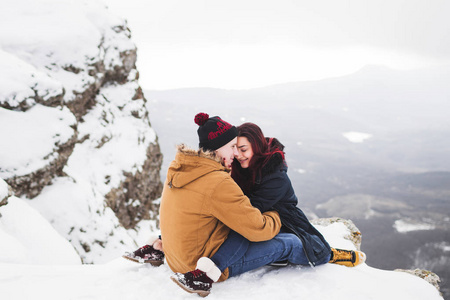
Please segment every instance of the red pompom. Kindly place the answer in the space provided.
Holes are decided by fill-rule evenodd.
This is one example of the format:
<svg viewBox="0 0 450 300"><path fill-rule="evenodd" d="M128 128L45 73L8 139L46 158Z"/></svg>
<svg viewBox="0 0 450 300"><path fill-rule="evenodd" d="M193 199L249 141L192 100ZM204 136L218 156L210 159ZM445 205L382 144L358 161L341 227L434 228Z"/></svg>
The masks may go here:
<svg viewBox="0 0 450 300"><path fill-rule="evenodd" d="M195 116L194 120L196 124L200 126L204 125L209 118L209 115L205 113L199 113Z"/></svg>

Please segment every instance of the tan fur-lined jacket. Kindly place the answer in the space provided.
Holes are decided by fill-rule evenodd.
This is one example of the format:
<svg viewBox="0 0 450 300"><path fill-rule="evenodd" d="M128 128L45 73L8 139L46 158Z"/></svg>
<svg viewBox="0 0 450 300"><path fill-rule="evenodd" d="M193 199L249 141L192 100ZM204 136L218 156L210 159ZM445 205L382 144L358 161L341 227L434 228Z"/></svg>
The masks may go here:
<svg viewBox="0 0 450 300"><path fill-rule="evenodd" d="M160 211L160 225L166 261L173 272L183 273L194 270L198 259L203 256L210 257L216 252L227 237L230 228L253 242L269 240L277 234L282 226L277 212L272 211L262 214L258 209L253 207L248 199L230 176L229 172L212 153L189 149L185 145L180 145L174 161L170 165L163 190ZM228 276L228 269L226 269L219 280L225 280Z"/></svg>

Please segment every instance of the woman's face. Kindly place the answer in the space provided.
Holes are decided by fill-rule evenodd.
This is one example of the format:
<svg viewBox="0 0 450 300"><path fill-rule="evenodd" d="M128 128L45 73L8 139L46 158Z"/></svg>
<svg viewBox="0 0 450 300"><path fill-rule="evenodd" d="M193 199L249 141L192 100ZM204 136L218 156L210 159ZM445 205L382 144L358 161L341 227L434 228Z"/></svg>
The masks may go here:
<svg viewBox="0 0 450 300"><path fill-rule="evenodd" d="M238 155L234 157L240 162L242 168L248 168L249 166L250 161L253 156L253 153L252 148L250 143L246 137L238 137L237 140L237 153Z"/></svg>

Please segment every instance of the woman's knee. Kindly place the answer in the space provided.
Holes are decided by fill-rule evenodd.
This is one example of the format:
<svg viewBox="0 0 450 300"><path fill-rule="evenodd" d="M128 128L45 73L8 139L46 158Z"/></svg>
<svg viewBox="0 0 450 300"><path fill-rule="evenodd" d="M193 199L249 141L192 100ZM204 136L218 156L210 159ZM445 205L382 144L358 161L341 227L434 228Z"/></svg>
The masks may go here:
<svg viewBox="0 0 450 300"><path fill-rule="evenodd" d="M285 245L287 247L302 247L302 243L298 236L294 234L290 233L279 233L275 238Z"/></svg>

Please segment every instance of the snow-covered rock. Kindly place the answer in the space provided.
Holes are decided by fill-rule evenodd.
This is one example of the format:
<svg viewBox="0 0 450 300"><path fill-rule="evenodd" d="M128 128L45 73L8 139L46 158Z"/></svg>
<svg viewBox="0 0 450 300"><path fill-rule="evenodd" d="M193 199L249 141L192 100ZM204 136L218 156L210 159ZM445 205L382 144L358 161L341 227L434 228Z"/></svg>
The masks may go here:
<svg viewBox="0 0 450 300"><path fill-rule="evenodd" d="M0 207L7 204L8 202L8 198L13 194L12 191L12 190L4 180L0 179Z"/></svg>
<svg viewBox="0 0 450 300"><path fill-rule="evenodd" d="M103 262L136 246L136 234L128 230L139 229L141 220L154 220L142 223L155 229L157 205L153 201L159 198L162 187L159 173L162 160L156 134L150 124L145 98L139 85L136 67L137 51L126 23L123 19L113 15L101 1L48 0L44 1L18 0L3 6L0 14L0 43L0 177L8 183L16 195L42 214L65 239L70 240L85 263ZM3 206L8 201L0 199Z"/></svg>
<svg viewBox="0 0 450 300"><path fill-rule="evenodd" d="M51 182L52 178L61 171L73 149L76 138L76 133L73 127L76 126L76 119L67 107L49 107L37 104L25 112L0 108L1 145L0 150L0 176L8 181L17 195L26 195L31 198L39 194L43 187Z"/></svg>
<svg viewBox="0 0 450 300"><path fill-rule="evenodd" d="M362 235L361 233L354 223L350 220L335 217L333 218L320 218L311 220L311 223L316 226L320 226L328 228L331 228L335 226L341 227L345 227L347 229L340 231L347 234L339 237L354 243L353 244L355 250L360 250L362 239ZM335 247L342 248L344 245ZM334 226L329 226L332 225ZM328 235L331 236L333 235Z"/></svg>
<svg viewBox="0 0 450 300"><path fill-rule="evenodd" d="M440 287L439 285L441 281L438 275L432 272L426 270L418 269L412 270L398 269L393 270L395 271L408 273L414 275L423 279L432 285L439 291L440 291Z"/></svg>

